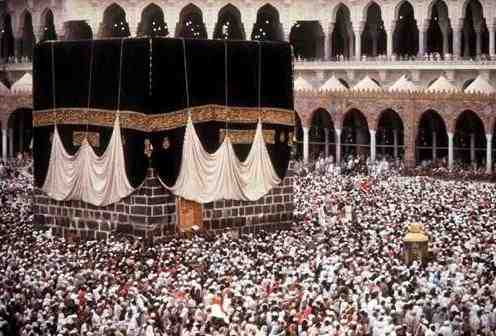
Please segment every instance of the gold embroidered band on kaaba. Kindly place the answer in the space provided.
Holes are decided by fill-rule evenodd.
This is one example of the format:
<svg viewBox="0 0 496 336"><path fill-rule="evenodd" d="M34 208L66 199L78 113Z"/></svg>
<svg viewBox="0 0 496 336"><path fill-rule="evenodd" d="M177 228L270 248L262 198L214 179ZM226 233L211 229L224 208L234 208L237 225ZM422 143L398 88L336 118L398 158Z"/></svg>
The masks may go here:
<svg viewBox="0 0 496 336"><path fill-rule="evenodd" d="M176 128L186 126L188 115L190 113L194 123L208 122L213 121L222 122L245 123L256 123L260 117L262 122L273 124L294 127L295 112L291 110L272 108L227 107L216 105L207 105L161 114L146 114L130 111L120 111L120 117L121 127L125 129L131 129L146 132L153 132L171 130ZM59 108L54 110L38 110L33 113L33 126L36 127L48 126L56 123L61 124L79 125L84 124L95 126L101 126L112 127L117 111L98 109L74 108Z"/></svg>

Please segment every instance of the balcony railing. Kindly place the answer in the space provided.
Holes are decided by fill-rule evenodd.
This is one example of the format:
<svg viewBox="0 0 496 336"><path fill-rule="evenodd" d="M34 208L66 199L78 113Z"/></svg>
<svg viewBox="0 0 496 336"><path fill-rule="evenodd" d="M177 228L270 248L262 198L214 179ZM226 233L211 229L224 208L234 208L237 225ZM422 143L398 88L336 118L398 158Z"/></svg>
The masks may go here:
<svg viewBox="0 0 496 336"><path fill-rule="evenodd" d="M482 57L476 59L464 58L458 58L456 59L450 58L426 57L419 58L388 58L384 57L368 58L364 57L362 60L348 59L333 59L329 60L313 59L295 59L295 70L315 70L338 69L345 69L350 70L367 68L378 69L410 69L412 68L421 70L424 69L444 69L448 70L467 69L478 69L482 68L489 69L496 69L496 58Z"/></svg>
<svg viewBox="0 0 496 336"><path fill-rule="evenodd" d="M351 59L334 60L300 59L295 59L294 65L296 70L348 70L371 69L380 70L397 69L420 70L434 70L438 69L445 70L464 70L475 69L496 70L496 58L491 59L489 57L478 59L436 59L432 58L402 59L372 58L364 58L360 61ZM8 71L32 71L32 59L24 58L22 59L0 60L0 67Z"/></svg>

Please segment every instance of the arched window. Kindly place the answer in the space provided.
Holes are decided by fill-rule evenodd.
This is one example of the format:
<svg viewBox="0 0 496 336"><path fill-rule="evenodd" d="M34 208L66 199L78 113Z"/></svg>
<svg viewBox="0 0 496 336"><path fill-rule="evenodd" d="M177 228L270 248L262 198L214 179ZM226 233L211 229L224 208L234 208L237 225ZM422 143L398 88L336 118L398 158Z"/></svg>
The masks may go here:
<svg viewBox="0 0 496 336"><path fill-rule="evenodd" d="M338 9L336 13L336 19L332 36L332 49L331 54L335 59L341 56L345 58L350 58L353 56L354 42L354 35L351 21L350 16L350 12L347 6L340 4Z"/></svg>
<svg viewBox="0 0 496 336"><path fill-rule="evenodd" d="M367 56L376 57L376 56L386 54L386 50L387 36L385 30L380 7L373 1L368 8L364 30L362 34L362 54Z"/></svg>
<svg viewBox="0 0 496 336"><path fill-rule="evenodd" d="M290 42L293 46L295 55L296 58L309 59L322 59L324 55L324 34L321 26L318 21L298 21L292 28L290 34Z"/></svg>
<svg viewBox="0 0 496 336"><path fill-rule="evenodd" d="M400 6L396 20L396 24L393 41L393 52L400 57L407 56L413 56L417 55L419 50L418 39L419 33L414 15L414 10L411 4L407 1L405 1Z"/></svg>
<svg viewBox="0 0 496 336"><path fill-rule="evenodd" d="M215 28L214 37L216 39L241 40L245 39L245 35L242 24L240 11L236 7L231 4L228 4L219 11L217 23Z"/></svg>
<svg viewBox="0 0 496 336"><path fill-rule="evenodd" d="M101 28L100 36L104 38L115 37L126 37L130 36L129 26L126 20L126 14L123 8L115 3L111 5L104 11L102 27Z"/></svg>
<svg viewBox="0 0 496 336"><path fill-rule="evenodd" d="M33 48L36 42L33 29L32 18L31 14L27 10L23 15L22 38L20 48L20 56L30 58L32 58Z"/></svg>
<svg viewBox="0 0 496 336"><path fill-rule="evenodd" d="M202 10L193 4L190 4L183 8L180 14L180 19L176 31L178 37L189 38L203 39L207 39L207 33L203 19Z"/></svg>
<svg viewBox="0 0 496 336"><path fill-rule="evenodd" d="M44 13L43 18L42 26L41 28L43 32L42 36L41 41L52 40L56 40L57 38L56 30L55 29L53 12L49 9Z"/></svg>
<svg viewBox="0 0 496 336"><path fill-rule="evenodd" d="M253 28L251 36L251 40L276 41L283 41L283 34L281 26L279 19L279 13L276 8L269 4L266 4L259 9L257 15L257 20Z"/></svg>
<svg viewBox="0 0 496 336"><path fill-rule="evenodd" d="M141 15L141 20L138 27L138 36L147 36L151 37L160 36L168 36L169 32L168 27L164 20L164 14L161 8L155 4L152 3L146 7L143 11Z"/></svg>

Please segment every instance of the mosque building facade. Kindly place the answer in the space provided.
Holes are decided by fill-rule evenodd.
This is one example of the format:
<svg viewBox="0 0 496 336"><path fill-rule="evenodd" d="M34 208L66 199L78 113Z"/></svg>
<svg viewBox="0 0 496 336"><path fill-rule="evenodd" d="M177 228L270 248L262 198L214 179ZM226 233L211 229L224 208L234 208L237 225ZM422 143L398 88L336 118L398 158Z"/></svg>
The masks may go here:
<svg viewBox="0 0 496 336"><path fill-rule="evenodd" d="M448 165L461 161L492 170L496 147L494 141L496 118L496 38L495 34L496 2L492 0L325 0L233 1L204 1L76 0L31 0L23 1L7 0L0 2L0 55L1 59L0 92L0 157L6 158L28 149L32 131L31 121L32 109L32 53L34 44L41 41L144 36L275 41L288 41L293 45L296 127L293 139L299 155L308 162L319 155L333 156L336 161L342 160L349 154L364 154L375 160L384 155L403 158L410 165L435 158L445 158Z"/></svg>

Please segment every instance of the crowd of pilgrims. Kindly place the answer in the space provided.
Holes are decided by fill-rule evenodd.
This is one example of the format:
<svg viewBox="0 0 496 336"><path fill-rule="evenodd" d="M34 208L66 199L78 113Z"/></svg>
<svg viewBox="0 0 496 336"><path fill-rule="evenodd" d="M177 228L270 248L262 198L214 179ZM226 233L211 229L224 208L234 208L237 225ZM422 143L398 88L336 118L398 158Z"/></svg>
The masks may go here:
<svg viewBox="0 0 496 336"><path fill-rule="evenodd" d="M103 241L72 242L53 236L49 230L38 228L32 222L32 180L20 164L7 163L0 166L0 336L62 335L194 336L199 335L282 336L290 335L307 336L325 335L334 336L404 336L496 335L496 185L465 180L449 181L422 176L402 176L394 163L377 167L380 173L368 174L354 167L338 173L332 163L323 160L315 169L301 168L294 186L295 222L292 230L243 234L236 238L229 234L209 235L200 233L190 238L173 237L166 241L152 244L141 240L115 236ZM430 240L431 262L405 264L403 238L407 223L423 223Z"/></svg>

